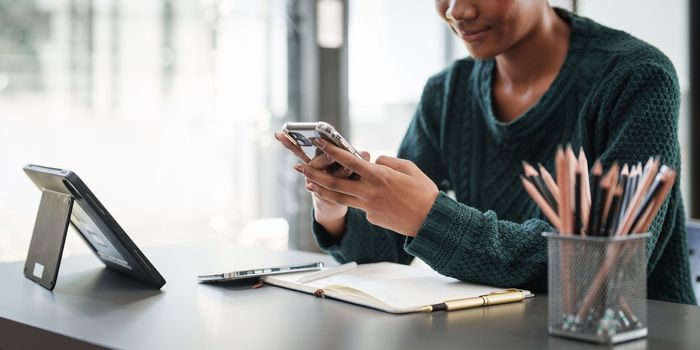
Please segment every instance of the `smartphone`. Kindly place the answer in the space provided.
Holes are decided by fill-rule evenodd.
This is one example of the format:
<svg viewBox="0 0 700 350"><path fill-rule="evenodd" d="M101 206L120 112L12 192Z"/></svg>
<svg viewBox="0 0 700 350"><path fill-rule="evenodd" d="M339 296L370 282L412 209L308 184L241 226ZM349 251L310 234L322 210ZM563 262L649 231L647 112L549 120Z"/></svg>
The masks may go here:
<svg viewBox="0 0 700 350"><path fill-rule="evenodd" d="M312 159L322 152L311 141L315 138L321 138L332 143L337 146L361 158L361 156L333 126L325 122L289 122L284 124L283 131L290 139L300 147L308 157Z"/></svg>
<svg viewBox="0 0 700 350"><path fill-rule="evenodd" d="M198 275L198 283L203 283L222 282L255 278L258 278L262 276L280 274L308 271L314 271L322 269L324 265L323 262L314 262L316 263L281 266L266 268L261 268L246 270L242 270L223 273L204 275Z"/></svg>
<svg viewBox="0 0 700 350"><path fill-rule="evenodd" d="M350 145L348 141L331 125L325 122L289 122L284 124L283 131L288 138L300 147L303 152L311 159L323 152L315 146L311 141L315 138L321 138L332 143L338 147L345 150L362 159L362 157L358 151ZM359 178L358 174L354 173L347 178L355 179ZM334 163L334 166L329 167L328 171L336 169L339 165Z"/></svg>

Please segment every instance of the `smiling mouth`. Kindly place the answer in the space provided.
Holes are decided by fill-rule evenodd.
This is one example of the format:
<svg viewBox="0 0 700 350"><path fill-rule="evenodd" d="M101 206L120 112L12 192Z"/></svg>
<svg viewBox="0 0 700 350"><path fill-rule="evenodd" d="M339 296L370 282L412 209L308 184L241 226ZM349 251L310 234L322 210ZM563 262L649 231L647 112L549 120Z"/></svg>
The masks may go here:
<svg viewBox="0 0 700 350"><path fill-rule="evenodd" d="M460 36L464 41L469 42L475 42L479 40L492 28L488 27L487 27L485 28L473 30L463 30L457 29L457 31Z"/></svg>

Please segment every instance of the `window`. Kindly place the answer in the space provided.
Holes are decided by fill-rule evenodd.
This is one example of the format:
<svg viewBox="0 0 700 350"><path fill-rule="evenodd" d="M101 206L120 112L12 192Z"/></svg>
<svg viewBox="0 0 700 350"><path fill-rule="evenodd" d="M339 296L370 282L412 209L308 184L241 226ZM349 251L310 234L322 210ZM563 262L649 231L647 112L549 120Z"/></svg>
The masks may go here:
<svg viewBox="0 0 700 350"><path fill-rule="evenodd" d="M418 0L358 0L349 2L349 84L351 141L359 149L369 151L373 158L381 154L395 155L402 138L414 113L425 83L429 77L441 71L453 58L446 55L451 52L466 57L466 48L451 50L454 41L446 35L447 28L437 15L433 2Z"/></svg>
<svg viewBox="0 0 700 350"><path fill-rule="evenodd" d="M281 216L274 208L258 201L259 190L274 191L275 182L256 160L273 148L272 125L286 114L286 21L284 0L247 1L235 0L90 1L84 0L0 2L0 64L0 183L0 260L24 259L41 195L21 170L24 164L31 163L71 169L78 173L137 243L144 246L210 239L252 242L262 240L275 247L286 248L287 225L285 219L256 220L253 225L267 234L252 237L244 227L255 219ZM65 254L88 251L85 245L69 237Z"/></svg>

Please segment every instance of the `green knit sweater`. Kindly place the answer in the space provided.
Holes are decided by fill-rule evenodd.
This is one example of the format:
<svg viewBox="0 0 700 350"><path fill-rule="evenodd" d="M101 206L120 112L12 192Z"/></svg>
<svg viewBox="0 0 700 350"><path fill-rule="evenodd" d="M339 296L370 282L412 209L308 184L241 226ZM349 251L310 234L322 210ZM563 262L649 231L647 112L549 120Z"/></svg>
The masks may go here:
<svg viewBox="0 0 700 350"><path fill-rule="evenodd" d="M679 106L679 90L676 74L671 62L656 48L623 32L611 29L585 18L557 11L571 26L570 47L562 69L551 86L536 104L513 122L501 123L493 113L491 84L495 60L462 59L428 80L416 112L398 152L398 157L414 161L443 191L454 190L456 201L441 192L414 239L368 223L362 210L350 208L347 217L347 230L340 241L334 241L317 221L313 226L315 237L320 247L341 262L354 261L360 263L390 261L407 264L416 256L442 274L466 281L504 287L520 287L542 292L546 290L547 260L546 240L540 233L553 230L539 209L523 189L518 177L522 172L521 161L541 163L553 173L556 145L571 143L575 149L582 147L589 160L600 159L606 169L615 161L633 164L659 154L663 162L680 170L680 153L677 135ZM648 298L694 304L695 298L691 286L685 228L685 216L679 186L677 182L650 228L652 235L648 242Z"/></svg>

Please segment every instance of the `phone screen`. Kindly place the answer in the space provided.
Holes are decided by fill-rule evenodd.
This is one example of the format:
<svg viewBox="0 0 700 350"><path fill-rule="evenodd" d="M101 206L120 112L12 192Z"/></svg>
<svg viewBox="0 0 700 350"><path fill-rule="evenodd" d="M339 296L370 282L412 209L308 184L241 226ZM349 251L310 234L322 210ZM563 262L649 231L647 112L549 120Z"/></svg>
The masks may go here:
<svg viewBox="0 0 700 350"><path fill-rule="evenodd" d="M329 124L324 122L312 123L290 123L285 124L283 129L287 137L292 141L299 146L306 156L311 160L322 152L311 142L315 139L322 138L349 152L359 158L363 157ZM334 163L325 170L332 174L337 169L341 167L338 163ZM352 179L358 179L360 175L353 173L346 177Z"/></svg>
<svg viewBox="0 0 700 350"><path fill-rule="evenodd" d="M287 131L286 135L292 139L302 150L311 160L316 156L322 152L311 142L315 138L321 138L321 134L317 131L313 130L296 130L292 131Z"/></svg>

